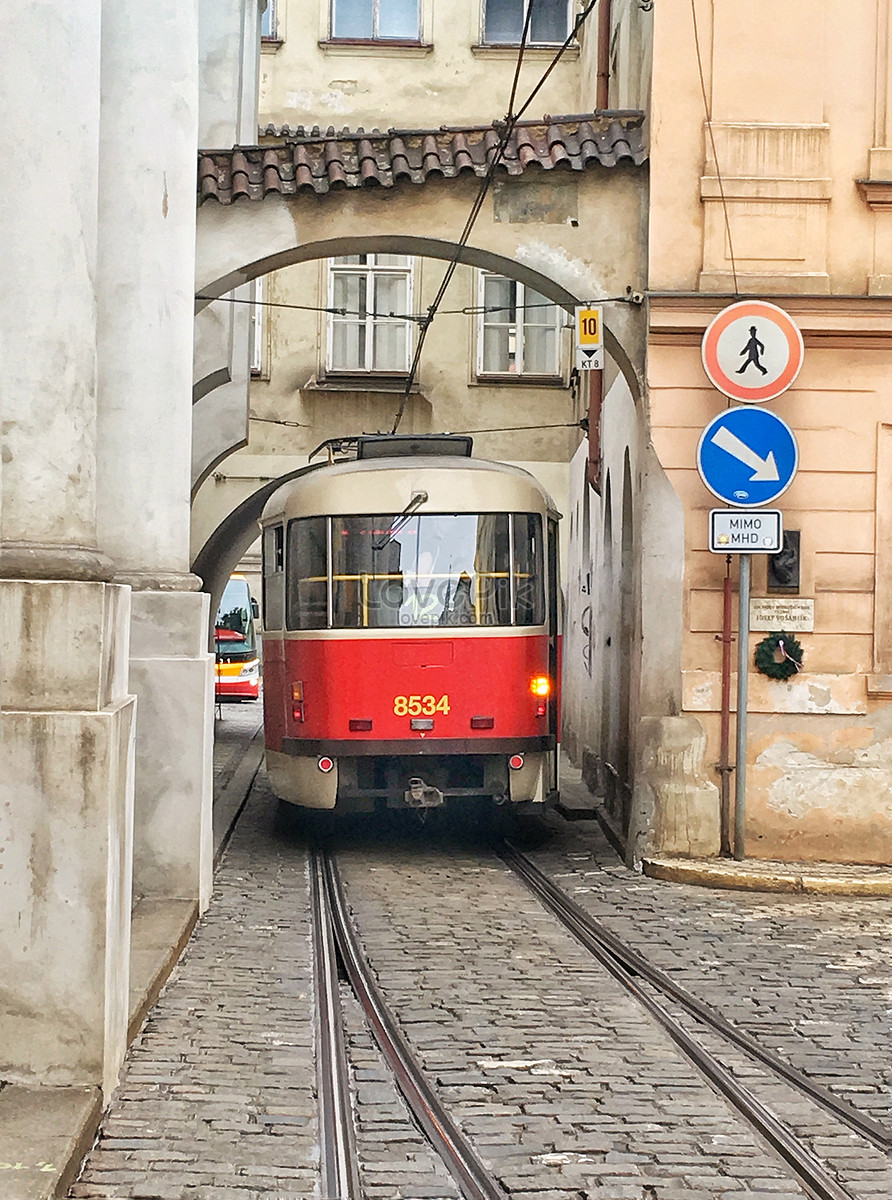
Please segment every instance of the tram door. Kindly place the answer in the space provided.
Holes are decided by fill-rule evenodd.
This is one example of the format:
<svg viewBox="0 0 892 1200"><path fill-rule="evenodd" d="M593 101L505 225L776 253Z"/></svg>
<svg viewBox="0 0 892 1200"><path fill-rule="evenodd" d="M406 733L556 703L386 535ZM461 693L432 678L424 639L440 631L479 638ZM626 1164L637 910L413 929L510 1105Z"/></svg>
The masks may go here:
<svg viewBox="0 0 892 1200"><path fill-rule="evenodd" d="M559 544L557 520L549 519L547 523L547 581L549 654L548 673L553 682L550 704L550 732L554 733L559 747L560 735L560 648L561 614L558 551ZM558 786L558 748L556 747L550 759L550 778L546 781L548 790L556 790Z"/></svg>

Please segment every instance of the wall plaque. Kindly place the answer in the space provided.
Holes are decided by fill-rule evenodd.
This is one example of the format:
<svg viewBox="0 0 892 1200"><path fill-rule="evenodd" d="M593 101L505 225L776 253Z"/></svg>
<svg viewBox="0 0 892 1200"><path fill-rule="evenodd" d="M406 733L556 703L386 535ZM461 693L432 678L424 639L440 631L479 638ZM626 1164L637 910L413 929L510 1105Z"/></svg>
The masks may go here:
<svg viewBox="0 0 892 1200"><path fill-rule="evenodd" d="M814 599L809 598L772 596L751 598L750 603L750 629L760 631L795 631L812 632L814 628Z"/></svg>

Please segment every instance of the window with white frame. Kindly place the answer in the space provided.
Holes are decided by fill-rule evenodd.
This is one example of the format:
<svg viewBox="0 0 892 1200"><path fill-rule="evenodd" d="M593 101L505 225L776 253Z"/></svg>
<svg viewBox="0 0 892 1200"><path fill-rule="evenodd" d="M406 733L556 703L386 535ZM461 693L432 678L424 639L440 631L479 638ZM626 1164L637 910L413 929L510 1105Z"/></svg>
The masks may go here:
<svg viewBox="0 0 892 1200"><path fill-rule="evenodd" d="M499 44L520 45L524 26L531 0L483 0L483 44ZM562 44L566 39L571 27L571 0L535 0L528 35L528 45L549 45Z"/></svg>
<svg viewBox="0 0 892 1200"><path fill-rule="evenodd" d="M412 343L412 326L413 260L409 256L381 253L371 253L334 258L328 261L328 304L333 311L329 319L327 370L333 373L408 373Z"/></svg>
<svg viewBox="0 0 892 1200"><path fill-rule="evenodd" d="M338 39L365 41L378 40L415 41L420 40L420 0L332 0L331 37Z"/></svg>
<svg viewBox="0 0 892 1200"><path fill-rule="evenodd" d="M479 296L477 376L533 376L543 378L559 378L561 374L561 333L564 323L564 311L540 293L515 280L500 275L481 272L479 276Z"/></svg>
<svg viewBox="0 0 892 1200"><path fill-rule="evenodd" d="M264 364L264 332L265 328L264 315L264 277L260 276L253 282L252 303L249 332L250 348L250 368L252 375L262 375Z"/></svg>

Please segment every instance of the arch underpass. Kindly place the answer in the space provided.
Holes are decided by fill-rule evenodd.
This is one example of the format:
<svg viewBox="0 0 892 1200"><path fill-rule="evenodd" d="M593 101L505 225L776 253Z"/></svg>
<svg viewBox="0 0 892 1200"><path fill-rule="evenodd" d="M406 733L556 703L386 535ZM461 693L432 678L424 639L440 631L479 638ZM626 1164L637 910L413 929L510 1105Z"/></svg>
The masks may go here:
<svg viewBox="0 0 892 1200"><path fill-rule="evenodd" d="M427 175L384 186L364 186L358 181L336 189L298 189L287 173L313 139L273 145L203 157L202 179L213 184L200 206L197 225L196 320L200 345L203 327L211 347L216 336L219 353L198 353L193 412L193 485L197 500L193 567L215 604L229 575L256 538L263 505L279 486L306 471L306 449L334 433L344 436L375 430L345 420L345 428L313 427L311 414L330 410L331 390L296 380L290 399L298 408L266 415L285 418L279 424L304 424L283 457L255 452L258 426L249 427L248 378L236 386L225 362L239 312L244 322L251 304L214 303L222 299L250 301L252 282L273 273L344 256L380 254L401 255L435 266L437 282L452 259L464 270L493 272L534 290L571 315L577 305L604 299L605 422L592 456L602 458L607 493L591 514L592 530L603 527L603 505L623 514L614 534L623 541L611 549L599 532L592 542L588 576L604 593L599 637L623 630L623 646L641 644L641 589L665 589L667 572L642 523L650 510L647 490L659 491L663 473L647 446L646 417L642 403L645 323L641 302L646 222L646 176L633 156L606 164L593 158L558 170L540 160L499 176L465 246L457 238L479 189L479 173ZM599 761L608 761L596 730L607 721L590 675L580 668L568 692L568 714L583 713L574 731L580 759L592 746ZM412 432L464 429L436 399L435 381L443 366L428 340L417 386L422 399L433 396L429 424ZM630 790L636 755L629 733L643 715L636 696L622 704L621 729L609 740L620 745L619 766ZM558 465L567 477L562 505L567 515L574 509L569 487L587 453L582 434ZM540 420L562 420L570 395L566 381L563 392L541 392L536 401ZM536 470L549 465L499 447L490 438L482 453ZM512 423L489 420L486 390L476 392L468 406L480 417L467 428ZM575 598L579 582L567 577L568 619L578 624L577 610L593 597ZM576 420L588 409L589 373L585 372L574 401ZM623 588L615 586L603 564L623 561ZM630 518L628 463L632 462L635 521ZM373 143L378 167L386 156L383 135ZM468 338L463 333L448 349L462 354ZM628 614L612 616L620 591ZM322 275L301 275L319 291ZM408 311L424 314L423 300ZM390 392L392 414L400 392ZM567 559L578 562L578 547Z"/></svg>

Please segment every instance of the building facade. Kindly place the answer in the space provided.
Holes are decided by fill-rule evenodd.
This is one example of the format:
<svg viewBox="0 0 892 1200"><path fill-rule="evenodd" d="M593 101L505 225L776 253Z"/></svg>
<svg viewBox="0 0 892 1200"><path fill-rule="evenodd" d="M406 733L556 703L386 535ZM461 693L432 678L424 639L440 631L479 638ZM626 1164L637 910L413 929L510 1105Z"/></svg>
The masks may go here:
<svg viewBox="0 0 892 1200"><path fill-rule="evenodd" d="M724 306L749 295L772 301L792 315L804 336L804 365L792 387L764 406L788 422L799 442L800 469L779 502L793 559L786 574L763 556L753 557L753 631L750 638L749 717L746 843L750 855L796 860L889 862L892 855L892 757L889 664L889 506L890 252L886 178L889 174L890 15L888 2L814 5L794 0L790 3L664 5L655 7L650 158L648 396L653 443L682 506L673 534L685 569L675 600L682 613L680 672L671 701L689 728L678 751L686 757L689 782L662 810L649 836L656 848L714 854L719 844L715 764L720 760L722 595L725 558L707 551L707 512L721 504L706 490L695 468L700 431L729 402L710 385L701 363L701 339L708 324ZM755 647L789 623L803 650L802 669L783 682L753 667ZM737 561L730 568L736 592Z"/></svg>

